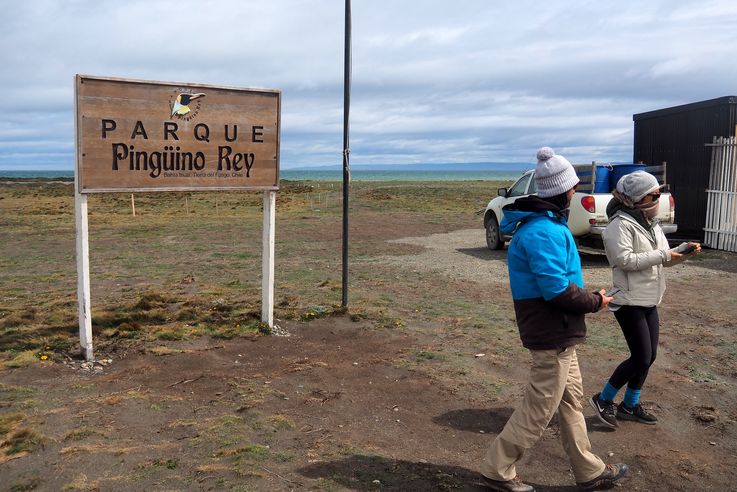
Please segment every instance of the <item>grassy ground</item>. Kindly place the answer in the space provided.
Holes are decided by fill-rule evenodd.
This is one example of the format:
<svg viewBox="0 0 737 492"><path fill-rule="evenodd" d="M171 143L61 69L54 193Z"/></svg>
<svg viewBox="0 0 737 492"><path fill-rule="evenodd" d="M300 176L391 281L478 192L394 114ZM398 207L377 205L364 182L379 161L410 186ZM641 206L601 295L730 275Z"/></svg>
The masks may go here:
<svg viewBox="0 0 737 492"><path fill-rule="evenodd" d="M266 329L260 325L261 201L260 193L214 193L182 194L135 194L136 217L132 216L131 197L127 193L89 196L90 259L94 337L99 347L110 351L109 346L136 340L180 340L200 335L227 338ZM77 346L77 321L74 210L71 184L53 183L0 185L0 223L7 245L0 262L0 349L12 358L5 363L14 367L44 356L58 361ZM443 231L461 226L476 227L479 221L474 212L483 208L497 184L484 182L444 183L375 183L357 182L352 184L350 247L351 265L350 302L354 316L371 318L378 324L399 325L407 311L435 305L432 299L417 299L417 306L397 306L391 301L415 279L397 278L393 270L364 267L361 260L382 254L412 253L412 247L386 244L387 234L375 234L382 222L391 223L396 237L412 231ZM282 319L306 319L332 313L341 302L341 192L338 183L284 182L277 198L276 317ZM467 304L445 307L448 311L466 311Z"/></svg>

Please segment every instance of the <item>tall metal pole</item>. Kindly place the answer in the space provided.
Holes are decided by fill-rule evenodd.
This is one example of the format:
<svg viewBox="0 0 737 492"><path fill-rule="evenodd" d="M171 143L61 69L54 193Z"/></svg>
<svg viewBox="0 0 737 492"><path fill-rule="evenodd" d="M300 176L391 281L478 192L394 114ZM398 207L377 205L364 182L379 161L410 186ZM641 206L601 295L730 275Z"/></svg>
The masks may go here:
<svg viewBox="0 0 737 492"><path fill-rule="evenodd" d="M350 175L349 158L349 120L351 85L351 0L345 0L345 36L344 59L344 95L343 148L343 233L342 256L342 307L347 309L348 303L348 232L349 192Z"/></svg>

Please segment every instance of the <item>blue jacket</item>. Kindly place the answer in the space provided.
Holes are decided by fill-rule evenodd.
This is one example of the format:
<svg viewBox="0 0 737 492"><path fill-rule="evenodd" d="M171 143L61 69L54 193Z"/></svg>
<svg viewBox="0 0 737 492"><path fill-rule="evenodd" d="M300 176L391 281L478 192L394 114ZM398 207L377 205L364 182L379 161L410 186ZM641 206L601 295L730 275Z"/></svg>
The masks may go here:
<svg viewBox="0 0 737 492"><path fill-rule="evenodd" d="M580 260L574 239L568 228L566 219L556 206L535 196L529 196L505 207L500 229L503 234L514 234L508 250L508 268L517 321L523 345L531 350L542 350L567 347L584 341L586 333L584 313L597 311L601 304L601 295L583 290L583 279Z"/></svg>

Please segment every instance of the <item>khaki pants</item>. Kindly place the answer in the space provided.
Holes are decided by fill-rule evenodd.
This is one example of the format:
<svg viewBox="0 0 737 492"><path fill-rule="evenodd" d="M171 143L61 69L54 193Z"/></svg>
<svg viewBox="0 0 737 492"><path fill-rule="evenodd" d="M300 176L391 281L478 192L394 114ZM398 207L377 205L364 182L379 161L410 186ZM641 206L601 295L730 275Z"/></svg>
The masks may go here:
<svg viewBox="0 0 737 492"><path fill-rule="evenodd" d="M559 413L560 434L563 447L569 457L576 482L584 482L594 479L604 471L605 466L601 459L592 453L581 405L583 394L582 379L574 345L563 350L551 350L531 351L532 361L529 383L526 388L524 398L521 404L514 412L502 431L493 442L488 450L481 472L489 478L496 480L511 480L517 475L515 464L520 460L524 452L537 442L550 422L557 409Z"/></svg>

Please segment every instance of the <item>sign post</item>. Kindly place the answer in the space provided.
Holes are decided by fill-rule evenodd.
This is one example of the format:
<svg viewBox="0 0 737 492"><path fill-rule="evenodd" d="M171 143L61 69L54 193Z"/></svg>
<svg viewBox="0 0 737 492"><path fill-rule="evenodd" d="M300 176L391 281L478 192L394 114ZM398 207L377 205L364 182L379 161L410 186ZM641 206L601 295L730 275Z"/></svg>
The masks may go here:
<svg viewBox="0 0 737 492"><path fill-rule="evenodd" d="M268 324L269 328L273 326L274 286L274 260L275 238L275 206L276 192L272 191L264 192L263 205L263 244L262 267L262 322Z"/></svg>
<svg viewBox="0 0 737 492"><path fill-rule="evenodd" d="M75 198L80 344L84 358L93 359L90 298L87 193L128 192L258 190L264 192L264 216L262 286L262 321L273 326L275 217L275 199L279 184L280 109L281 95L279 90L250 89L182 83L153 82L77 75L75 79L76 139Z"/></svg>
<svg viewBox="0 0 737 492"><path fill-rule="evenodd" d="M87 196L75 192L76 250L78 278L77 289L81 351L86 360L93 360L92 341L89 260L88 222L87 203Z"/></svg>

